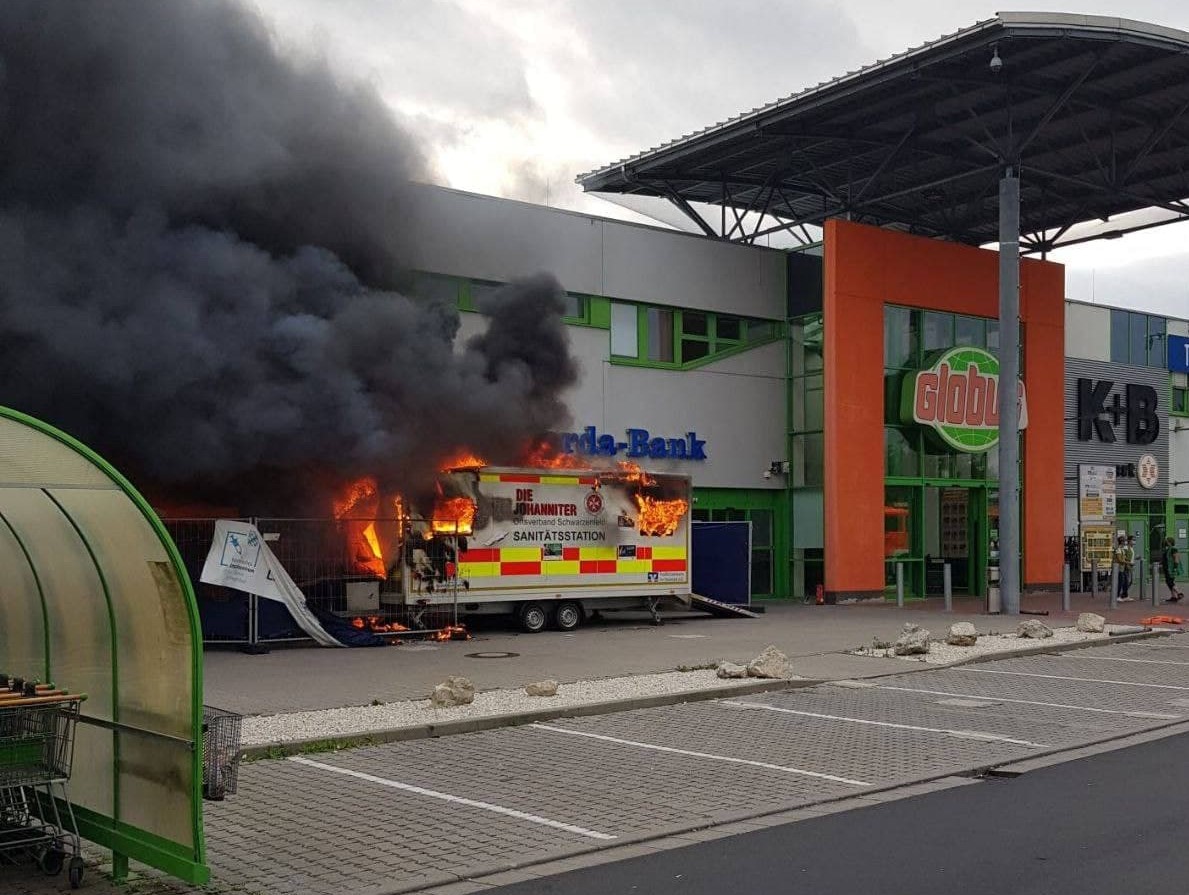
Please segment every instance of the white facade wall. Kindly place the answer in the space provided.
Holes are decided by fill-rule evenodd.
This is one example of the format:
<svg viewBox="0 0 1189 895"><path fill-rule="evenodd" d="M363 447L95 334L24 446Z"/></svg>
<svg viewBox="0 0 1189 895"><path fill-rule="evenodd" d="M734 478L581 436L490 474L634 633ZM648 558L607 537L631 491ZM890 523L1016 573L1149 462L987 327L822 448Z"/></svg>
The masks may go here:
<svg viewBox="0 0 1189 895"><path fill-rule="evenodd" d="M418 222L407 262L417 270L499 282L546 269L556 275L567 290L623 299L781 320L785 313L785 260L782 252L721 243L706 238L612 221L516 202L427 187L419 192ZM579 382L565 395L572 432L591 426L624 442L627 428L646 428L652 435L673 439L694 431L706 444L706 461L645 461L648 468L689 473L699 487L784 489L783 476L763 477L773 462L786 459L786 345L776 341L688 370L667 370L610 363L610 331L574 325L565 327L580 370ZM484 329L484 316L463 312L459 343Z"/></svg>
<svg viewBox="0 0 1189 895"><path fill-rule="evenodd" d="M741 315L783 320L785 315L785 253L776 250L725 243L708 238L508 200L433 187L417 187L410 215L413 225L404 245L405 263L417 270L501 282L541 271L551 271L569 291L685 308L724 311Z"/></svg>
<svg viewBox="0 0 1189 895"><path fill-rule="evenodd" d="M1065 357L1105 361L1110 361L1110 308L1102 307L1073 302L1065 302Z"/></svg>

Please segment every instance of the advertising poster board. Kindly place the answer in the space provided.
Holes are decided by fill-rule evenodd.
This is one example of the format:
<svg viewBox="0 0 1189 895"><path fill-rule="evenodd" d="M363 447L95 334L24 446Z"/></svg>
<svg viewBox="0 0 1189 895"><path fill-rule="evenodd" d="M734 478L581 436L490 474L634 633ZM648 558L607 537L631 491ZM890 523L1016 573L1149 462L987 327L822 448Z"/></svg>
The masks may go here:
<svg viewBox="0 0 1189 895"><path fill-rule="evenodd" d="M1079 519L1080 523L1109 523L1114 519L1116 512L1116 471L1113 465L1080 464L1078 468L1079 472L1078 501Z"/></svg>

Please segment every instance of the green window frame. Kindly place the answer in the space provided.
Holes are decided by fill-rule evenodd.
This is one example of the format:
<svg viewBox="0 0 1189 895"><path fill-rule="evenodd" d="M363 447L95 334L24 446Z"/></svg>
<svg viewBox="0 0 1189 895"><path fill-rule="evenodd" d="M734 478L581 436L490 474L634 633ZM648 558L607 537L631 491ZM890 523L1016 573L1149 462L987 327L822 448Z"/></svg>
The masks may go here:
<svg viewBox="0 0 1189 895"><path fill-rule="evenodd" d="M692 369L784 337L784 324L780 321L751 318L721 312L687 309L635 303L636 350L634 355L624 352L622 339L626 337L631 324L621 323L621 338L610 353L611 363L666 369ZM628 313L614 309L628 307L634 303L611 300L609 318ZM613 334L617 331L612 321ZM592 319L591 325L599 324Z"/></svg>

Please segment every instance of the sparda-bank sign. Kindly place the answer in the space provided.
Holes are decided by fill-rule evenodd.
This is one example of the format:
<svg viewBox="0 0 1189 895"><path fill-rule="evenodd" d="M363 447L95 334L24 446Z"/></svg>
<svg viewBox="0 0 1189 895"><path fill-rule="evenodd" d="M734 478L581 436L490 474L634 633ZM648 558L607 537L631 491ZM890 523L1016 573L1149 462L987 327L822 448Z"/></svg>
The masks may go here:
<svg viewBox="0 0 1189 895"><path fill-rule="evenodd" d="M634 459L669 459L695 461L706 461L706 440L699 439L696 432L687 432L684 437L654 437L647 429L629 428L625 430L626 440L618 440L614 435L607 433L600 434L594 426L586 426L582 432L560 433L560 448L562 453L606 457L623 456Z"/></svg>
<svg viewBox="0 0 1189 895"><path fill-rule="evenodd" d="M999 363L997 357L982 349L964 346L949 349L936 356L930 368L905 376L901 393L901 420L927 426L941 442L955 450L968 453L987 452L999 442ZM1027 407L1023 383L1018 384L1020 404L1019 429L1027 427Z"/></svg>

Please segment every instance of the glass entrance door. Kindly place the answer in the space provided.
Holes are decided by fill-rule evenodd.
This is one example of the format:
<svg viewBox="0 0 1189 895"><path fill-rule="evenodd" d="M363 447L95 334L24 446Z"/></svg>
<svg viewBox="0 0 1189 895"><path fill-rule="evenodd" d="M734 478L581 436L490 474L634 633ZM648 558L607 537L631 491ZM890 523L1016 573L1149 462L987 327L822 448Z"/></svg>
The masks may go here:
<svg viewBox="0 0 1189 895"><path fill-rule="evenodd" d="M982 592L982 581L985 577L988 545L987 530L987 502L985 489L950 485L926 485L923 494L923 541L925 592L926 596L938 596L944 594L944 569L947 563L950 567L952 592L960 594L978 594Z"/></svg>

